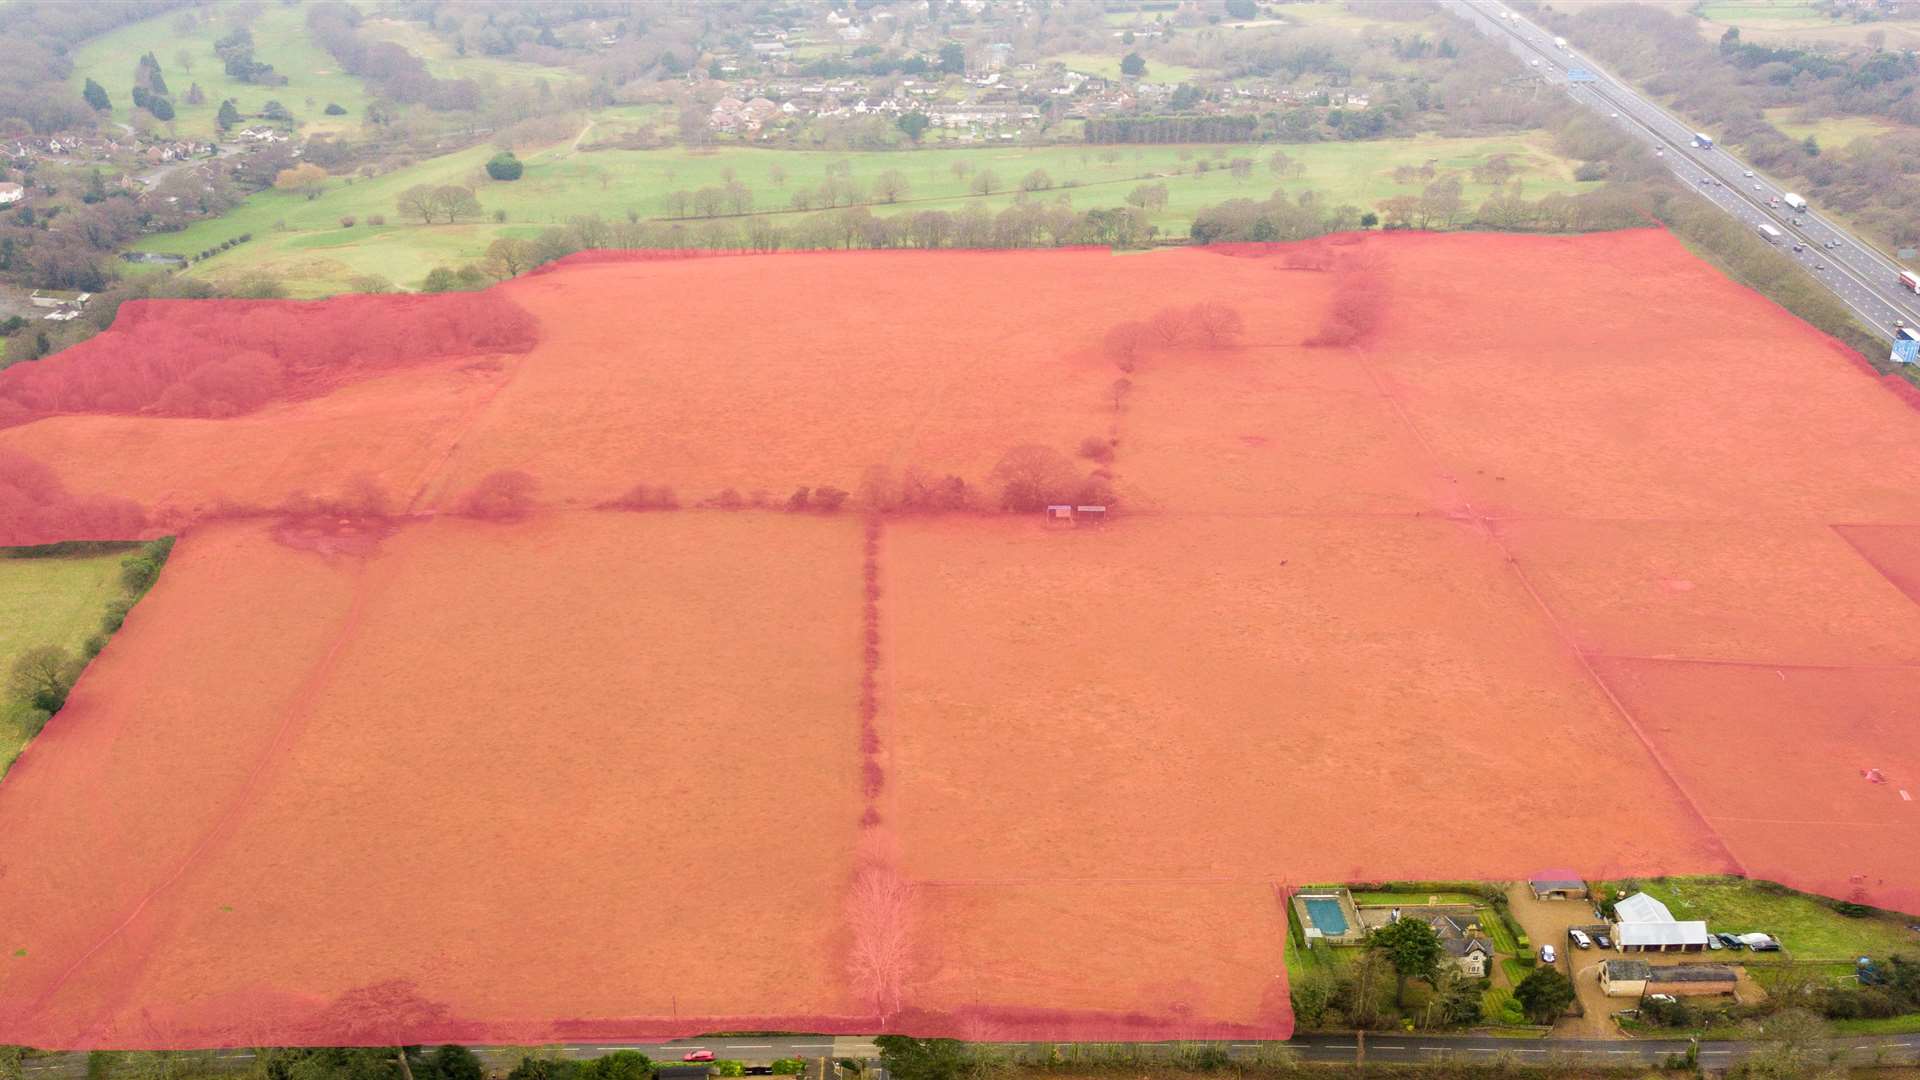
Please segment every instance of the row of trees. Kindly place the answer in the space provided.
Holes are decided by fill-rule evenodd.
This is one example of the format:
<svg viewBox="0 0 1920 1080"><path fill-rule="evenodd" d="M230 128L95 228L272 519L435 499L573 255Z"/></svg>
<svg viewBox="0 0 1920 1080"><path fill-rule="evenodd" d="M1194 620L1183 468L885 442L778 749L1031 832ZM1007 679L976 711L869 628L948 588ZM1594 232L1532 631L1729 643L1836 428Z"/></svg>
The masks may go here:
<svg viewBox="0 0 1920 1080"><path fill-rule="evenodd" d="M29 709L29 735L37 734L45 722L64 707L72 687L87 663L106 646L108 637L119 629L135 603L153 586L172 549L173 541L170 537L144 544L122 559L119 580L122 592L108 603L97 632L86 638L77 655L61 644L45 644L28 648L16 658L8 674L7 687L9 694Z"/></svg>

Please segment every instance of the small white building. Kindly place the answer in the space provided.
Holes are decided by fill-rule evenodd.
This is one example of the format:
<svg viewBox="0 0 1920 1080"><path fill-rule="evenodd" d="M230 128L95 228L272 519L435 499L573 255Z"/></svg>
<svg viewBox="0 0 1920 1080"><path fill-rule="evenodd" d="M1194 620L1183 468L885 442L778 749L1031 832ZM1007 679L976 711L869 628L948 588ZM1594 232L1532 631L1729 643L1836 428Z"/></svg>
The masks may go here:
<svg viewBox="0 0 1920 1080"><path fill-rule="evenodd" d="M22 184L10 182L0 182L0 206L12 205L24 199L26 191Z"/></svg>
<svg viewBox="0 0 1920 1080"><path fill-rule="evenodd" d="M1617 902L1615 906L1614 937L1617 948L1623 951L1699 951L1707 948L1708 934L1705 921L1677 921L1663 903L1644 893L1636 893Z"/></svg>

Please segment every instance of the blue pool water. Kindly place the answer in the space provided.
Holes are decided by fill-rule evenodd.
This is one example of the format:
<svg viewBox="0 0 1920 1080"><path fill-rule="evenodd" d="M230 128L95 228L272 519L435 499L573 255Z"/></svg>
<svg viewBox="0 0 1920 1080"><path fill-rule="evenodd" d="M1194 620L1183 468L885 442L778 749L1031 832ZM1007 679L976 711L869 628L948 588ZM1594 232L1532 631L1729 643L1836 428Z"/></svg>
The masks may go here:
<svg viewBox="0 0 1920 1080"><path fill-rule="evenodd" d="M1302 899L1309 917L1314 926L1329 937L1339 937L1347 932L1348 926L1340 905L1336 899L1324 897L1308 897Z"/></svg>

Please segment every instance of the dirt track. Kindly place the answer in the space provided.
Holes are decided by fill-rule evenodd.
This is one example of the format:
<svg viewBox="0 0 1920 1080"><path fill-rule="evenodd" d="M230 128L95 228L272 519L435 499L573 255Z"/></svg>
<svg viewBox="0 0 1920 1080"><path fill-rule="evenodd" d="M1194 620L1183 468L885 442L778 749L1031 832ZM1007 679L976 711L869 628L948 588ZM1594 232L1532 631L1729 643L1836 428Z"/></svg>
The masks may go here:
<svg viewBox="0 0 1920 1080"><path fill-rule="evenodd" d="M61 1045L564 1039L751 1029L941 1032L996 1039L1286 1035L1283 889L1333 879L1521 877L1546 865L1603 875L1735 870L1896 907L1920 908L1920 802L1920 606L1919 412L1860 373L1834 344L1695 261L1663 233L1558 238L1401 235L1329 250L1348 276L1290 267L1285 252L852 254L582 263L501 287L541 328L529 350L352 373L330 391L221 420L72 412L0 429L0 446L46 464L74 497L131 499L159 526L192 523L167 574L0 789L0 909L10 913L0 1040ZM863 614L864 521L855 513L588 510L639 483L673 486L683 501L828 484L855 491L870 465L963 477L977 488L1010 445L1037 441L1071 456L1083 437L1118 430L1119 517L1098 529L993 514L893 517L874 551L879 604ZM1116 414L1102 335L1116 323L1208 299L1245 313L1241 345L1149 355ZM216 522L222 509L337 497L359 478L422 515L336 535L328 516ZM514 524L449 518L477 482L506 468L538 481L530 515ZM1337 306L1355 345L1310 348ZM1355 266L1384 299L1375 313L1353 304ZM863 671L873 674L872 735L862 733Z"/></svg>

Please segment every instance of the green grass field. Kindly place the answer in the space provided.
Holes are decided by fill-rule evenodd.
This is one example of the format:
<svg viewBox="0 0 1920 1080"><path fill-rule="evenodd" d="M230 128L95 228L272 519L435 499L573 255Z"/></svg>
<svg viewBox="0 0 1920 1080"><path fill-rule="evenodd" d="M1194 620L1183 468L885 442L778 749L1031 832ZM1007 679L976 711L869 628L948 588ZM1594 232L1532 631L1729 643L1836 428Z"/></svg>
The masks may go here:
<svg viewBox="0 0 1920 1080"><path fill-rule="evenodd" d="M1070 70L1114 80L1122 79L1121 62L1127 52L1123 51L1110 55L1103 55L1084 53L1059 54L1048 58L1066 65ZM1150 83L1176 84L1189 81L1201 73L1192 67L1158 63L1147 56L1147 69L1140 81Z"/></svg>
<svg viewBox="0 0 1920 1080"><path fill-rule="evenodd" d="M1884 957L1896 951L1920 958L1920 935L1905 928L1912 918L1871 916L1856 919L1841 915L1826 900L1798 893L1778 893L1750 882L1715 878L1672 878L1640 882L1638 887L1666 904L1679 920L1704 919L1712 932L1764 932L1775 936L1794 961L1847 963L1862 955ZM1596 887L1596 895L1611 895L1621 884L1609 883ZM1755 955L1742 953L1742 959Z"/></svg>
<svg viewBox="0 0 1920 1080"><path fill-rule="evenodd" d="M527 63L505 58L476 55L459 56L447 41L418 23L383 17L369 17L360 26L364 37L397 43L422 58L431 74L438 78L455 79L471 79L479 83L496 82L502 85L530 85L545 78L555 90L581 79L580 75L567 69Z"/></svg>
<svg viewBox="0 0 1920 1080"><path fill-rule="evenodd" d="M358 126L368 97L362 80L339 71L332 57L309 40L302 6L258 5L256 17L248 24L254 39L256 60L272 64L290 83L277 87L256 86L228 78L212 44L235 26L218 8L200 8L208 17L183 30L181 13L155 16L90 40L75 50L71 84L76 97L88 76L107 89L114 107L112 119L124 123L136 112L130 96L137 60L151 50L159 61L177 114L171 126L182 137L210 138L216 134L215 118L222 99L232 97L243 116L255 113L269 100L282 101L309 134ZM198 106L186 104L187 89L196 82L202 87L206 101ZM349 110L346 116L330 117L322 113L329 102ZM175 57L183 48L191 57L191 70L182 67Z"/></svg>
<svg viewBox="0 0 1920 1080"><path fill-rule="evenodd" d="M1351 897L1357 906L1396 906L1427 905L1429 900L1442 905L1470 905L1478 907L1484 904L1483 898L1462 893L1376 892L1354 892Z"/></svg>
<svg viewBox="0 0 1920 1080"><path fill-rule="evenodd" d="M107 603L124 595L119 578L122 553L58 558L0 558L0 672L10 672L17 657L30 648L53 643L77 652L86 638L98 632ZM0 775L4 774L26 742L29 707L7 695L0 699Z"/></svg>
<svg viewBox="0 0 1920 1080"><path fill-rule="evenodd" d="M1702 18L1718 23L1756 29L1790 28L1807 24L1823 24L1830 21L1829 17L1815 6L1814 0L1707 0L1694 8L1695 13Z"/></svg>
<svg viewBox="0 0 1920 1080"><path fill-rule="evenodd" d="M1766 109L1764 114L1768 122L1783 133L1795 139L1803 139L1809 135L1813 135L1824 151L1840 148L1860 138L1879 138L1902 130L1902 126L1882 118L1858 116L1821 118L1813 121L1799 121L1792 119L1795 110L1790 108Z"/></svg>
<svg viewBox="0 0 1920 1080"><path fill-rule="evenodd" d="M1434 162L1441 169L1466 170L1496 154L1510 154L1527 169L1522 178L1530 196L1589 187L1572 180L1572 164L1554 155L1543 138L1450 138L1424 137L1366 142L1334 142L1280 147L1303 166L1299 175L1277 178L1265 165L1275 146L1119 146L1103 161L1102 148L1076 145L1029 148L981 146L850 153L744 148L578 151L570 141L520 153L527 166L522 180L501 184L485 179L481 166L493 149L478 146L371 179L333 181L317 200L278 191L259 192L223 218L197 223L183 232L145 237L136 248L191 255L245 232L254 239L189 270L216 279L262 270L282 278L293 296L310 297L345 291L354 276L377 274L405 287L415 286L432 267L476 259L496 236L525 235L577 215L665 217L671 191L725 185L729 175L752 190L755 212L786 214L795 190L817 187L838 162L864 187L885 170L901 171L909 186L902 203L872 206L875 213L928 209L958 210L976 201L996 211L1019 197L1007 190L981 197L968 193L977 173L991 170L1008 189L1037 168L1046 171L1057 186L1031 198L1066 199L1077 209L1120 205L1136 184L1163 181L1169 188L1168 206L1153 216L1162 231L1183 235L1199 209L1235 198L1265 199L1277 188L1319 191L1333 201L1370 209L1379 199L1419 189L1393 182L1394 167ZM402 216L394 206L399 193L414 185L476 182L485 214L475 223L423 225ZM1224 166L1238 155L1255 160L1251 176L1239 180ZM1469 206L1487 197L1486 186L1467 184ZM1203 158L1217 167L1204 174L1194 171ZM375 213L386 217L384 227L366 224ZM339 225L345 215L357 219L350 229ZM505 211L506 223L493 221L494 211Z"/></svg>

